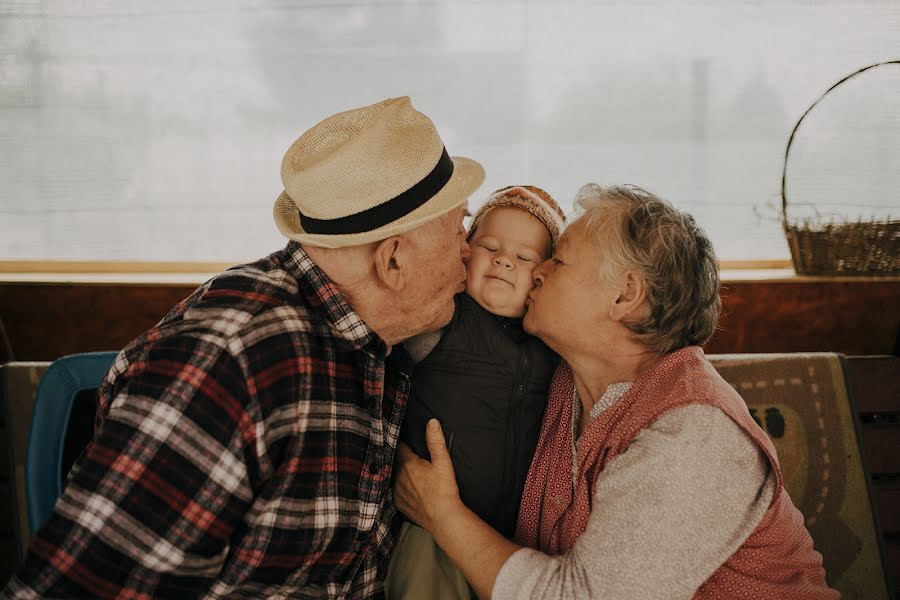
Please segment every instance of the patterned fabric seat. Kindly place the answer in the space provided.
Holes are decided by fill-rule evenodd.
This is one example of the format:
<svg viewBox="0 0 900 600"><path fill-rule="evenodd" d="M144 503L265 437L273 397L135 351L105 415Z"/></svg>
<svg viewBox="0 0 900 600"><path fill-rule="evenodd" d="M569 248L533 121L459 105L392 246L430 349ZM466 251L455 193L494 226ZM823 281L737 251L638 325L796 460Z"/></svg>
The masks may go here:
<svg viewBox="0 0 900 600"><path fill-rule="evenodd" d="M859 443L860 427L852 396L848 393L845 360L841 355L830 353L787 353L783 354L728 354L707 356L717 370L742 396L755 420L767 433L776 447L790 497L803 514L818 551L822 552L829 585L839 590L845 599L888 600L888 594L882 548L873 513L869 482L863 467Z"/></svg>

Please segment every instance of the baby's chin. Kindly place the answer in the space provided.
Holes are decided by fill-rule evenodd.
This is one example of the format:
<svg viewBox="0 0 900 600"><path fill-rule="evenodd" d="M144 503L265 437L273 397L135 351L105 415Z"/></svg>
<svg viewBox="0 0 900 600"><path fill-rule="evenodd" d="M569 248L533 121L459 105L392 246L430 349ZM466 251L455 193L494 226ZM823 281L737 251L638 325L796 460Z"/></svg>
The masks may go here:
<svg viewBox="0 0 900 600"><path fill-rule="evenodd" d="M481 294L472 292L468 288L465 292L483 308L490 313L499 316L514 318L520 318L524 316L526 312L526 308L523 301L521 304L510 304L506 302L493 302L488 298Z"/></svg>

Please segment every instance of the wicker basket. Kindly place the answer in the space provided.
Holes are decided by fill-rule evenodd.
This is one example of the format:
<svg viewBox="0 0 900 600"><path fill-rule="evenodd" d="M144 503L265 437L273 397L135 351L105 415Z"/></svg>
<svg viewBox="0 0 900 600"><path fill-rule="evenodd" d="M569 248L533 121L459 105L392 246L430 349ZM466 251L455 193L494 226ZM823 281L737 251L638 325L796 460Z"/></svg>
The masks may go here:
<svg viewBox="0 0 900 600"><path fill-rule="evenodd" d="M791 145L802 121L822 99L841 84L865 71L885 65L900 65L900 60L879 63L865 67L843 78L828 89L805 111L793 128L786 147L781 186L782 196L782 223L790 249L795 272L805 275L900 275L900 220L893 219L850 222L833 222L826 223L809 219L791 222L788 217L788 201L786 193L786 174Z"/></svg>

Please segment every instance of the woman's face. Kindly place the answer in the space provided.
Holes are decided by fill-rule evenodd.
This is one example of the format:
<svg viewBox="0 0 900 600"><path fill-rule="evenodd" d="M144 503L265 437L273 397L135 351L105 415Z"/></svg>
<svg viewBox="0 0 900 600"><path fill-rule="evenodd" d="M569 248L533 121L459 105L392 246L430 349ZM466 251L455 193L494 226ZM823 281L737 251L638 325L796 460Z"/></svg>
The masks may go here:
<svg viewBox="0 0 900 600"><path fill-rule="evenodd" d="M577 220L563 234L552 257L534 269L535 288L529 293L526 303L527 309L523 323L524 328L530 333L539 337L552 348L565 357L568 351L575 350L585 345L596 344L603 324L609 321L608 307L612 293L610 286L605 286L600 282L598 266L602 255L586 238Z"/></svg>

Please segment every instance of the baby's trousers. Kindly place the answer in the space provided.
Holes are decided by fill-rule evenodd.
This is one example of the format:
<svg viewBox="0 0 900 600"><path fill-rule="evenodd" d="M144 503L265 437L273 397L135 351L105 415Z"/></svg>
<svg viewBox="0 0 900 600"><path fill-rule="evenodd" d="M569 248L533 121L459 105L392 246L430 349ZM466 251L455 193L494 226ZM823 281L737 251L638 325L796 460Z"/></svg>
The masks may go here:
<svg viewBox="0 0 900 600"><path fill-rule="evenodd" d="M475 595L465 578L434 540L430 533L418 526L409 522L404 522L401 528L396 546L390 560L385 582L385 590L386 600L420 600L424 599L447 600L472 600Z"/></svg>

